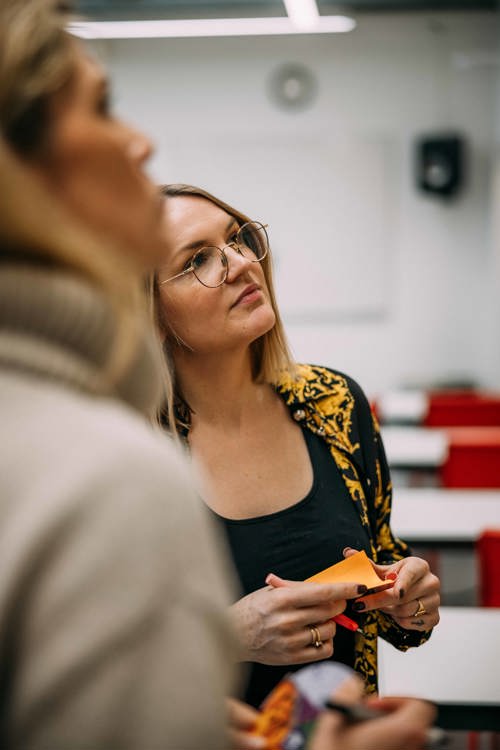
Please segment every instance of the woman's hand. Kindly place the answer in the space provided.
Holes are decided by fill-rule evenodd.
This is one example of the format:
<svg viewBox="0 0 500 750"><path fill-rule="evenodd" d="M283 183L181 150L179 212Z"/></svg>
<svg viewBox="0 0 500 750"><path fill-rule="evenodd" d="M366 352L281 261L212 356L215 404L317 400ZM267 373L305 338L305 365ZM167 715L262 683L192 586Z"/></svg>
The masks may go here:
<svg viewBox="0 0 500 750"><path fill-rule="evenodd" d="M249 705L233 698L226 698L226 706L228 718L228 731L231 750L265 750L267 742L264 737L251 734L258 716L258 711Z"/></svg>
<svg viewBox="0 0 500 750"><path fill-rule="evenodd" d="M266 580L270 585L256 591L239 600L230 609L243 649L241 659L271 665L301 664L329 658L333 653L333 639L337 626L329 620L343 611L346 606L346 599L356 598L367 589L354 583L322 584L304 582L286 581L271 573Z"/></svg>
<svg viewBox="0 0 500 750"><path fill-rule="evenodd" d="M371 698L366 700L366 705L386 712L385 716L353 725L348 725L340 713L333 711L324 712L318 719L315 730L308 746L309 750L381 750L420 750L425 746L427 729L431 726L435 716L435 709L433 705L424 701L406 698Z"/></svg>
<svg viewBox="0 0 500 750"><path fill-rule="evenodd" d="M377 609L391 616L398 625L404 629L424 631L429 630L438 624L440 618L438 609L440 604L440 583L438 577L432 574L426 561L417 557L408 557L390 565L379 565L371 563L375 571L382 579L389 578L395 578L394 588L375 594L369 595L358 600L353 606L355 610L365 612ZM345 558L353 554L357 551L347 548L344 552Z"/></svg>

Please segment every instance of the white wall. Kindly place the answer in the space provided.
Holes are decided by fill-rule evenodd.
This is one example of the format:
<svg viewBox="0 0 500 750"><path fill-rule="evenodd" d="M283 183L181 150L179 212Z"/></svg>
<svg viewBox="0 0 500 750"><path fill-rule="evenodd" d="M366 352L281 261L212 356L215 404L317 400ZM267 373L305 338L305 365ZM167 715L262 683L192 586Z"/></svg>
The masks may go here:
<svg viewBox="0 0 500 750"><path fill-rule="evenodd" d="M182 181L203 185L254 217L270 224L271 241L277 257L277 286L294 352L299 360L324 363L349 372L371 393L406 382L468 376L487 386L500 388L500 356L498 314L499 280L493 231L492 172L495 138L495 96L498 68L491 64L497 32L493 13L363 16L356 31L348 35L295 37L126 41L105 42L99 49L113 74L117 111L150 133L159 148L152 167L155 178L162 182ZM413 147L417 135L448 129L458 130L467 136L470 148L467 183L461 197L447 204L419 193L414 186ZM283 62L303 62L316 74L318 95L309 110L289 113L278 108L268 96L269 75ZM322 289L312 291L311 277Z"/></svg>
<svg viewBox="0 0 500 750"><path fill-rule="evenodd" d="M488 338L483 337L483 344L488 355L488 360L490 367L490 378L492 382L499 381L498 374L500 370L500 338L499 334L500 324L500 19L497 14L496 24L497 46L495 60L497 66L496 89L495 100L496 104L494 148L490 201L491 219L491 246L492 254L491 273L492 283L497 293L491 298L491 311L489 317L490 328Z"/></svg>

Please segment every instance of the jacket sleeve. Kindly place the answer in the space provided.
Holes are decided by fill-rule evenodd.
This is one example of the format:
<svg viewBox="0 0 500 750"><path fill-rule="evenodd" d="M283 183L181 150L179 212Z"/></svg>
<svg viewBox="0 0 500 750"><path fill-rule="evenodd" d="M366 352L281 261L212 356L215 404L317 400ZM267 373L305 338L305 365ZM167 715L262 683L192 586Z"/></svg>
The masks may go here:
<svg viewBox="0 0 500 750"><path fill-rule="evenodd" d="M412 554L411 550L405 542L394 535L390 526L392 503L392 485L389 468L378 423L372 412L368 401L364 393L357 383L351 381L350 386L357 404L357 420L364 467L368 484L366 489L368 512L376 555L376 562L380 564L390 564ZM411 647L420 645L428 640L432 631L421 632L402 628L388 615L377 610L373 614L378 620L378 634L397 648L404 651Z"/></svg>
<svg viewBox="0 0 500 750"><path fill-rule="evenodd" d="M392 485L389 468L378 423L375 416L371 414L373 441L375 452L375 485L376 489L373 495L373 506L372 515L377 555L377 563L382 564L389 564L412 554L408 545L393 534L390 523L392 504ZM378 625L378 632L380 636L400 650L404 651L411 647L420 645L428 640L433 630L423 632L403 629L387 614L377 611Z"/></svg>

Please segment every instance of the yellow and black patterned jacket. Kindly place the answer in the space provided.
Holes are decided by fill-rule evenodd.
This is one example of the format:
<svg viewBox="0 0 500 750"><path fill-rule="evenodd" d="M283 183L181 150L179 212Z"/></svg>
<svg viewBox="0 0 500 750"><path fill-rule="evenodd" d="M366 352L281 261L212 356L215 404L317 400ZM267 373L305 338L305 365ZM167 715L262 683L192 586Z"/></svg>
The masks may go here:
<svg viewBox="0 0 500 750"><path fill-rule="evenodd" d="M342 476L362 523L369 535L373 561L382 564L391 563L411 554L407 544L393 536L390 525L392 486L379 429L365 395L357 383L345 375L320 366L298 365L296 377L284 377L276 387L277 393L284 399L292 418L325 440ZM355 635L355 668L365 680L367 692L375 692L377 688L377 636L380 636L402 651L425 642L431 633L401 629L391 617L379 611L366 613L362 634Z"/></svg>

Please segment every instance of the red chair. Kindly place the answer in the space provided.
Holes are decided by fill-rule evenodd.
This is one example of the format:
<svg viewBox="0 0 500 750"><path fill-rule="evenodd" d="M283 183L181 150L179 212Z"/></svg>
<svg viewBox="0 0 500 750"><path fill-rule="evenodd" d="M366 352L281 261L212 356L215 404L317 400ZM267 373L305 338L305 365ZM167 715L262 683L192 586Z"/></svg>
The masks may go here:
<svg viewBox="0 0 500 750"><path fill-rule="evenodd" d="M459 427L446 429L449 439L449 450L447 459L440 469L441 484L445 487L452 488L500 488L500 427Z"/></svg>
<svg viewBox="0 0 500 750"><path fill-rule="evenodd" d="M456 392L451 391L447 392L430 392L428 399L428 410L423 425L430 427L476 426L500 426L500 395L489 395L471 391Z"/></svg>
<svg viewBox="0 0 500 750"><path fill-rule="evenodd" d="M480 606L489 607L500 607L500 528L498 529L488 529L482 532L476 543L476 551L479 569L479 602Z"/></svg>

